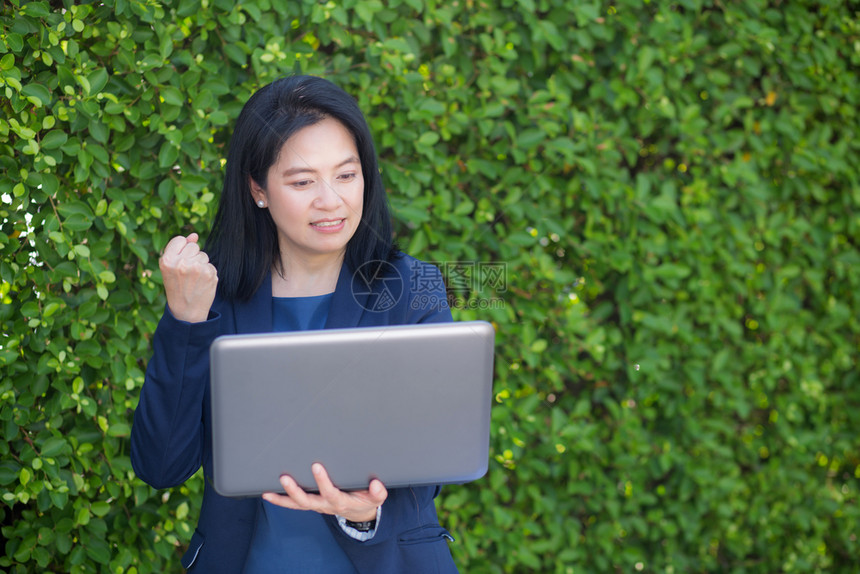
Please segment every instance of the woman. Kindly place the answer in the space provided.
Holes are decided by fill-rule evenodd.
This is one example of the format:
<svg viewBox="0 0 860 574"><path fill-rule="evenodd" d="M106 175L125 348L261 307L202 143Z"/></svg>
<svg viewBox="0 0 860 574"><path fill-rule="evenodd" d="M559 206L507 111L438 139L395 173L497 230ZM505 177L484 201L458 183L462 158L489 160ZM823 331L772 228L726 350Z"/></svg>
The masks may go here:
<svg viewBox="0 0 860 574"><path fill-rule="evenodd" d="M183 484L202 464L206 480L201 516L182 564L191 571L208 573L317 572L346 573L457 572L446 543L450 536L438 523L434 503L439 487L391 489L374 479L364 491L344 493L333 486L322 465L313 468L320 494L305 493L288 475L281 478L285 494L268 493L260 499L229 499L218 495L211 486L212 466L208 349L215 337L223 334L451 321L443 289L417 296L408 288L418 276L424 286L441 285L439 270L398 252L392 243L387 203L368 126L354 100L334 84L316 77L298 76L276 81L255 93L244 106L233 133L219 208L204 252L195 233L170 240L160 261L168 306L153 337L153 349L132 430L131 457L136 475L158 489ZM406 287L400 297L381 306L375 299L396 274ZM365 282L362 289L353 289L354 281Z"/></svg>

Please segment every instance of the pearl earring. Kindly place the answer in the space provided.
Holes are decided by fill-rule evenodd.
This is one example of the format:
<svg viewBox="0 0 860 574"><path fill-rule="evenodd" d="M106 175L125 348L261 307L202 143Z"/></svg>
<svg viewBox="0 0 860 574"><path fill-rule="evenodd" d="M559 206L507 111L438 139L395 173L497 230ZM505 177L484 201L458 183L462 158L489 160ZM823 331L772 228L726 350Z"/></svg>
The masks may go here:
<svg viewBox="0 0 860 574"><path fill-rule="evenodd" d="M261 208L265 207L265 202L262 200L258 200L257 205Z"/></svg>

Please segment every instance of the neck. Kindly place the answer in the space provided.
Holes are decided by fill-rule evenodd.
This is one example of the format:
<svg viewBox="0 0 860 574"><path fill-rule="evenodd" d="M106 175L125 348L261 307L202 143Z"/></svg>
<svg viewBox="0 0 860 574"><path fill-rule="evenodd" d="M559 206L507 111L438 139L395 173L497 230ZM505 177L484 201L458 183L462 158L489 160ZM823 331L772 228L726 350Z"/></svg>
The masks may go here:
<svg viewBox="0 0 860 574"><path fill-rule="evenodd" d="M301 297L321 295L333 292L337 284L344 257L344 252L334 257L328 257L317 259L300 259L292 258L282 255L280 268L274 268L272 274L272 288L273 296L280 297Z"/></svg>

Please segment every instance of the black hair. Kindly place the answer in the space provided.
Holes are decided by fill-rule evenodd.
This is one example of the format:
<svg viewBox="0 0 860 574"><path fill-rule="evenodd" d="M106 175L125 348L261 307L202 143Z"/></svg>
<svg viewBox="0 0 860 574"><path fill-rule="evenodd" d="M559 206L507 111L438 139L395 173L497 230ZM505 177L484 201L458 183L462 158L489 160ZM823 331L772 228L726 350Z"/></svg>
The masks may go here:
<svg viewBox="0 0 860 574"><path fill-rule="evenodd" d="M266 183L269 168L275 163L284 143L297 132L326 118L336 119L347 128L355 140L364 179L363 207L361 221L346 247L345 262L353 272L366 263L380 265L398 253L393 243L391 223L386 195L371 134L365 118L355 100L338 86L323 78L298 75L276 80L255 92L242 109L231 137L223 186L218 208L205 248L210 260L219 272L218 293L225 299L249 300L257 290L272 268L281 264L277 229L269 211L256 206L250 190L249 177L262 186Z"/></svg>

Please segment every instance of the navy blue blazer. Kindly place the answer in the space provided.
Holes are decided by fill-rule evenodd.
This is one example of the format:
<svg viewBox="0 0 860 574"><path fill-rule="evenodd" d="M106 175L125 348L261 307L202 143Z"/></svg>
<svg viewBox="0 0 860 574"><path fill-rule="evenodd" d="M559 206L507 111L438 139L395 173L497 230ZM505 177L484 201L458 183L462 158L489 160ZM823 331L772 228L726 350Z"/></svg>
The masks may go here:
<svg viewBox="0 0 860 574"><path fill-rule="evenodd" d="M182 563L190 572L236 574L241 573L256 523L257 499L233 499L220 496L212 488L212 460L209 385L209 346L218 335L272 331L271 280L267 279L249 302L215 300L207 322L191 324L177 320L166 310L153 337L153 356L149 362L131 434L131 461L136 475L157 489L179 486L203 466L205 479L204 497L198 524ZM340 545L360 573L457 573L447 542L451 535L439 525L434 502L440 487L390 489L375 536L362 543L345 534L331 515L324 518ZM331 304L325 328L338 328L452 321L440 272L435 267L402 254L391 261L370 287L343 265Z"/></svg>

